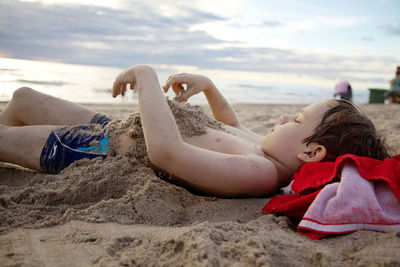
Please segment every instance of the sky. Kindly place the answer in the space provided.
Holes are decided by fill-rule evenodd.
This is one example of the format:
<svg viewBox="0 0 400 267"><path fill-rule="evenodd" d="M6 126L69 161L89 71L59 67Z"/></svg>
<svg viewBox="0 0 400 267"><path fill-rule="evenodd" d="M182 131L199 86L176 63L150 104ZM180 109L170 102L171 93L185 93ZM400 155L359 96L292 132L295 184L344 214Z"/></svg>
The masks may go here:
<svg viewBox="0 0 400 267"><path fill-rule="evenodd" d="M132 0L0 0L0 57L16 58L124 68L137 64L151 64L158 68L168 68L190 72L216 73L227 78L245 78L263 81L296 83L315 85L327 85L339 80L349 80L354 87L364 88L377 86L388 87L388 80L394 76L396 66L400 64L400 0L337 0L333 1L305 0L300 1L290 0L148 0L144 1Z"/></svg>

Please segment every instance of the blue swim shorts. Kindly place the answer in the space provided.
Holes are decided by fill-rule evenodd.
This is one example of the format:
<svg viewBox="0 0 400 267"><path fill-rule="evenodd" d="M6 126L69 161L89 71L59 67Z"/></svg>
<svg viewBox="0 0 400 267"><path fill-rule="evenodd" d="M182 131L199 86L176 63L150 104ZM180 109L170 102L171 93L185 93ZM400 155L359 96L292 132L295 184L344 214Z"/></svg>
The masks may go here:
<svg viewBox="0 0 400 267"><path fill-rule="evenodd" d="M43 148L40 159L40 167L43 172L56 174L74 162L84 158L91 159L98 157L106 158L108 151L108 137L105 133L105 127L112 119L104 114L97 113L88 125L66 126L62 126L57 128L51 132ZM95 141L100 144L97 146L89 145ZM102 130L98 132L98 125L101 125Z"/></svg>

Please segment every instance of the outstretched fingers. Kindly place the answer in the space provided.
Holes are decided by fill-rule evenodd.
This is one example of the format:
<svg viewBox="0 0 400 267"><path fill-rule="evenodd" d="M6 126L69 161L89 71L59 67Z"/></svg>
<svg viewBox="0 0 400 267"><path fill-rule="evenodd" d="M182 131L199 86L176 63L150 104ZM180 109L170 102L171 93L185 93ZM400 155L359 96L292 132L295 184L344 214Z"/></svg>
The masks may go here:
<svg viewBox="0 0 400 267"><path fill-rule="evenodd" d="M169 77L166 82L164 86L163 87L164 92L168 92L169 88L171 87L174 89L173 87L175 83L175 88L179 83L179 85L186 84L187 84L187 80L184 73L180 74L178 74L169 76Z"/></svg>
<svg viewBox="0 0 400 267"><path fill-rule="evenodd" d="M114 98L120 94L119 90L120 86L121 85L117 82L119 81L114 81L113 85L112 96Z"/></svg>
<svg viewBox="0 0 400 267"><path fill-rule="evenodd" d="M173 92L174 90L175 95L179 95L181 92L185 90L182 84L178 83L173 83L172 86Z"/></svg>
<svg viewBox="0 0 400 267"><path fill-rule="evenodd" d="M113 87L112 97L116 97L122 93L125 93L127 89L127 83L116 81L115 80ZM133 91L134 85L135 84L130 84L130 89L132 89Z"/></svg>
<svg viewBox="0 0 400 267"><path fill-rule="evenodd" d="M189 87L185 90L180 91L179 95L177 94L175 98L178 102L185 102L192 96L192 92L191 87Z"/></svg>
<svg viewBox="0 0 400 267"><path fill-rule="evenodd" d="M114 83L113 86L113 88L112 97L116 97L122 93L125 93L127 89L127 85L129 84L129 88L132 90L136 89L135 88L135 83L133 82L125 82L119 81L121 80L117 78Z"/></svg>
<svg viewBox="0 0 400 267"><path fill-rule="evenodd" d="M113 90L112 95L114 98L120 94L125 93L127 89L127 85L129 84L131 90L134 90L136 84L135 69L139 66L134 66L120 73L116 78L113 85Z"/></svg>
<svg viewBox="0 0 400 267"><path fill-rule="evenodd" d="M168 79L163 87L163 89L165 93L169 91L169 87L170 89L171 87L175 94L175 100L180 101L180 102L185 101L190 97L188 94L188 87L185 91L185 87L182 85L187 85L185 86L189 87L189 81L187 78L185 73L181 73L183 74L170 75Z"/></svg>
<svg viewBox="0 0 400 267"><path fill-rule="evenodd" d="M116 80L113 85L112 97L116 97L123 92L125 91L123 91L124 89L123 89L125 86L125 90L126 92L126 84L124 84L120 82L117 80Z"/></svg>

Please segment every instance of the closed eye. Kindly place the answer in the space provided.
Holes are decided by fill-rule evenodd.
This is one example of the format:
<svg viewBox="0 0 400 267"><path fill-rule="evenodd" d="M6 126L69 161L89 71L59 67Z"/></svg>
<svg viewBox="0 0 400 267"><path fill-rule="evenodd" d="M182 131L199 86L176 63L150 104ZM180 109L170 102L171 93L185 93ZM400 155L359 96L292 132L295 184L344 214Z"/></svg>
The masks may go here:
<svg viewBox="0 0 400 267"><path fill-rule="evenodd" d="M302 109L299 114L297 116L295 120L296 123L302 123L304 120L304 112Z"/></svg>

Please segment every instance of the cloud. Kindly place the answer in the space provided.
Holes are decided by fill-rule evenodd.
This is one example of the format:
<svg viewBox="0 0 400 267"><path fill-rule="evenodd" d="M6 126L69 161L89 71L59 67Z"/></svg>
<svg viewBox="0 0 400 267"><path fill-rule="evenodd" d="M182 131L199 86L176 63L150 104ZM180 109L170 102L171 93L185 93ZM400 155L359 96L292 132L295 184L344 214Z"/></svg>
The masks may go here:
<svg viewBox="0 0 400 267"><path fill-rule="evenodd" d="M272 28L276 27L283 26L283 23L277 20L265 20L260 23L248 23L248 24L233 22L230 26L238 28L244 28L248 29L250 27L268 27Z"/></svg>
<svg viewBox="0 0 400 267"><path fill-rule="evenodd" d="M237 71L288 73L299 75L307 75L331 79L342 78L366 80L373 79L389 66L396 64L396 59L392 57L362 57L325 55L309 52L263 47L254 47L223 41L201 30L193 30L195 25L211 22L231 22L227 18L194 8L186 4L169 5L160 0L138 1L124 2L124 8L101 6L80 5L75 3L51 4L2 0L0 4L0 51L10 57L31 59L44 58L72 63L124 67L142 63L165 65L195 66L201 69L219 69ZM278 27L283 25L279 20L265 20L262 24L269 27ZM386 66L377 70L374 66ZM356 22L347 20L347 24ZM334 24L331 19L328 24Z"/></svg>
<svg viewBox="0 0 400 267"><path fill-rule="evenodd" d="M374 41L374 38L371 36L362 36L361 39L362 40L366 42L370 42Z"/></svg>
<svg viewBox="0 0 400 267"><path fill-rule="evenodd" d="M381 26L386 32L392 35L396 36L400 36L400 23L397 25L387 25Z"/></svg>
<svg viewBox="0 0 400 267"><path fill-rule="evenodd" d="M3 52L13 57L34 58L40 57L57 58L67 62L113 65L126 65L126 61L131 61L137 59L148 59L148 55L165 53L166 57L176 56L178 51L188 52L194 49L200 49L205 45L217 44L222 42L200 31L188 31L191 25L205 21L216 20L223 20L220 17L186 7L181 8L180 15L170 18L159 14L149 7L139 1L135 2L134 8L126 10L118 10L101 7L71 4L57 5L47 5L40 3L31 3L6 0L0 3L0 21L3 26L0 30L0 46Z"/></svg>
<svg viewBox="0 0 400 267"><path fill-rule="evenodd" d="M275 27L284 25L279 21L273 20L264 20L261 24L260 26Z"/></svg>

